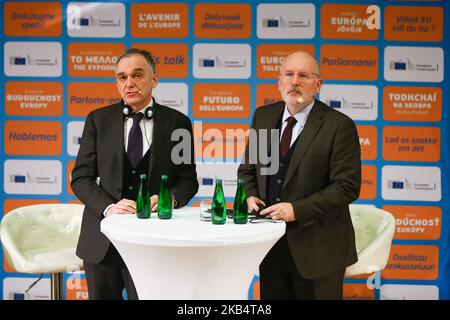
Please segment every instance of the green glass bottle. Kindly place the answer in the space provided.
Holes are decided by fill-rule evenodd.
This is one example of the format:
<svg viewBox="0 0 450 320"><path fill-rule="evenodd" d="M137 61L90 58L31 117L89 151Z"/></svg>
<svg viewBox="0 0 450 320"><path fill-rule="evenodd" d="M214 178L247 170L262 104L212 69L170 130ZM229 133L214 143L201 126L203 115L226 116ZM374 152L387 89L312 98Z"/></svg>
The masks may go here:
<svg viewBox="0 0 450 320"><path fill-rule="evenodd" d="M234 202L233 211L233 220L235 224L246 224L248 221L248 209L246 193L244 185L244 181L241 177L238 181L236 194Z"/></svg>
<svg viewBox="0 0 450 320"><path fill-rule="evenodd" d="M222 180L220 179L216 179L216 182L214 194L211 207L212 214L211 215L211 219L213 224L225 224L226 220L226 204L222 186Z"/></svg>
<svg viewBox="0 0 450 320"><path fill-rule="evenodd" d="M157 209L158 217L161 219L171 219L172 215L172 196L170 190L168 186L168 176L166 175L162 175L161 177L160 192L159 190L158 203Z"/></svg>
<svg viewBox="0 0 450 320"><path fill-rule="evenodd" d="M151 214L150 202L148 189L147 176L146 174L141 174L140 177L140 182L136 200L136 214L137 218L142 219L146 219L150 218Z"/></svg>

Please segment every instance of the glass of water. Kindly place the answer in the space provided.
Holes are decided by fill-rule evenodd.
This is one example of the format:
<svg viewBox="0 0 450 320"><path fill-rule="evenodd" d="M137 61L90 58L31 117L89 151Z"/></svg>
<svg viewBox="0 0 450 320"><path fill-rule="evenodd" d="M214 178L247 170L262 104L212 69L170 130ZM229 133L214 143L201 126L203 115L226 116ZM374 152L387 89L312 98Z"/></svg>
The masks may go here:
<svg viewBox="0 0 450 320"><path fill-rule="evenodd" d="M212 200L210 199L204 199L200 201L200 220L203 221L211 221L211 210Z"/></svg>

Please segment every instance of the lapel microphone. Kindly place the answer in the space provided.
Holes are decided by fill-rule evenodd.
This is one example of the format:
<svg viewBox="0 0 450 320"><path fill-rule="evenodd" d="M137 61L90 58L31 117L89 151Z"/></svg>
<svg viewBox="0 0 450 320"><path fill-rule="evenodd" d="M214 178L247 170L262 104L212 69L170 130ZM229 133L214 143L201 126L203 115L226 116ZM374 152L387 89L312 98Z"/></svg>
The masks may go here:
<svg viewBox="0 0 450 320"><path fill-rule="evenodd" d="M304 97L300 96L297 100L298 103L302 103L306 101L307 101ZM315 95L314 95L310 98L313 99L315 98Z"/></svg>

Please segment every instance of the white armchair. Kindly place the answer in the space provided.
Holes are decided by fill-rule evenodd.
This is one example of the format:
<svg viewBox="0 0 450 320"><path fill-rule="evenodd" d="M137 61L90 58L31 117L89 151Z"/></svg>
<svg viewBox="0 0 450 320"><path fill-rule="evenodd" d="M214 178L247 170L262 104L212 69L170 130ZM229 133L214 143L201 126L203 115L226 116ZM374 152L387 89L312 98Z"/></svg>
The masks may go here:
<svg viewBox="0 0 450 320"><path fill-rule="evenodd" d="M390 213L372 206L364 205L358 205L352 204L350 207L351 218L355 232L355 238L358 257L358 262L346 268L345 276L352 276L362 274L370 273L375 271L384 269L388 261L391 245L395 230L395 217Z"/></svg>
<svg viewBox="0 0 450 320"><path fill-rule="evenodd" d="M51 281L52 299L62 299L62 273L79 270L83 270L83 263L75 254L80 228L84 205L74 204L43 204L22 207L12 210L4 216L1 222L0 234L6 260L17 272L36 274L51 273Z"/></svg>

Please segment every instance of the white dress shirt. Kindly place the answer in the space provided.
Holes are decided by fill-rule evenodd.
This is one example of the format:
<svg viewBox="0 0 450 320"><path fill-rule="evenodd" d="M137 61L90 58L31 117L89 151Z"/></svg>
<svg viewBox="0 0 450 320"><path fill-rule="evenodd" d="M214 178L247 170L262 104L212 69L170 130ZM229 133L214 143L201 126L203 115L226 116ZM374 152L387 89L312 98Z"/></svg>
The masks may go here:
<svg viewBox="0 0 450 320"><path fill-rule="evenodd" d="M149 104L141 110L139 112L143 113L144 115L139 124L142 132L143 140L143 157L149 149L152 143L153 123L153 119L148 119L145 115L145 111L148 107L153 106L153 97ZM133 117L126 117L124 124L124 144L125 152L127 152L128 140L129 133L132 127L133 123ZM111 204L107 206L103 212L103 215L106 216L106 213L110 207L111 207L115 204Z"/></svg>
<svg viewBox="0 0 450 320"><path fill-rule="evenodd" d="M304 127L310 112L314 104L314 101L308 105L301 111L293 115L294 117L297 121L293 128L290 146L291 147L292 145L296 140L302 131ZM282 126L280 134L280 143L284 131L287 125L287 119L292 116L290 113L286 105L285 107L282 119Z"/></svg>
<svg viewBox="0 0 450 320"><path fill-rule="evenodd" d="M149 107L153 106L153 97L149 104L139 111L139 112L144 114L144 116L139 124L142 132L143 140L143 157L149 149L152 143L153 121L153 119L149 119L145 116L145 110ZM133 117L126 117L124 128L124 134L125 152L127 152L128 140L129 133L132 127L133 123Z"/></svg>

